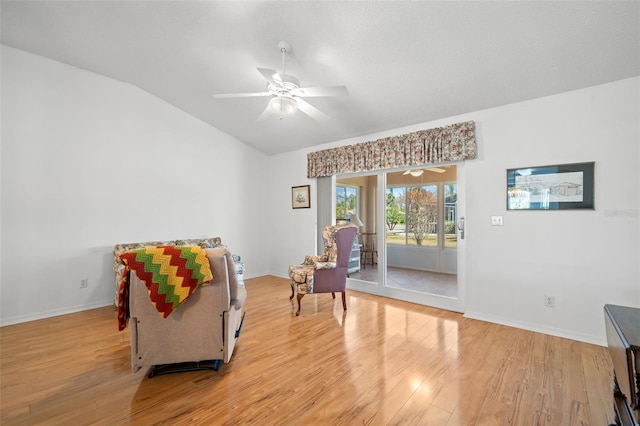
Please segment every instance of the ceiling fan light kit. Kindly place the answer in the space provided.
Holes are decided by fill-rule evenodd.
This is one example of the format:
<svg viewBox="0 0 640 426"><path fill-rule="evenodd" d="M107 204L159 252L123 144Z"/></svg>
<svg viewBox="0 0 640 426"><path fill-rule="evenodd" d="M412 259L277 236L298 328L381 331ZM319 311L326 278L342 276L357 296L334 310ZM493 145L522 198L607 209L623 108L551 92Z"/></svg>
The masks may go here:
<svg viewBox="0 0 640 426"><path fill-rule="evenodd" d="M282 119L298 110L316 120L326 120L328 116L301 98L306 97L323 97L348 95L347 87L341 86L317 87L303 88L296 77L286 74L285 63L285 55L291 51L291 45L285 41L280 41L277 46L282 55L282 74L272 69L256 68L267 81L267 91L256 93L214 94L213 97L218 99L231 98L271 96L267 106L259 119L269 115L277 115Z"/></svg>
<svg viewBox="0 0 640 426"><path fill-rule="evenodd" d="M283 115L288 115L292 114L297 110L298 106L296 100L290 97L286 96L279 96L272 98L269 102L269 107L272 112L278 114Z"/></svg>

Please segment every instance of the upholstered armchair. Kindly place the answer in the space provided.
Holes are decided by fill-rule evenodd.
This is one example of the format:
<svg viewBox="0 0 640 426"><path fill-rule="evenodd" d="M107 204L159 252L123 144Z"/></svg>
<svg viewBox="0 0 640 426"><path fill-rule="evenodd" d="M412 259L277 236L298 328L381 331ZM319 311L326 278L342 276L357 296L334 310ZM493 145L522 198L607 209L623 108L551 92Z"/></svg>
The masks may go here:
<svg viewBox="0 0 640 426"><path fill-rule="evenodd" d="M320 256L306 256L304 262L298 265L290 265L289 270L289 276L291 280L291 293L290 300L297 292L297 299L298 309L295 316L300 315L301 301L305 294L324 293L331 293L335 299L335 292L342 292L343 309L347 310L345 293L348 264L357 229L354 224L341 225L327 226L322 233L325 244L325 253Z"/></svg>

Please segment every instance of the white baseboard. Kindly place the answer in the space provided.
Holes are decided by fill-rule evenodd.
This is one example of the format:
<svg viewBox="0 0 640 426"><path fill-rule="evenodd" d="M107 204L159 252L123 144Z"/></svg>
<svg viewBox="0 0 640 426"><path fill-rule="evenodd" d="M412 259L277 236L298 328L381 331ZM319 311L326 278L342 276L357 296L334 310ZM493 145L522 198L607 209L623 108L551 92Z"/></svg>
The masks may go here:
<svg viewBox="0 0 640 426"><path fill-rule="evenodd" d="M467 318L489 322L540 333L563 338L584 342L601 346L607 346L606 338L598 336L589 335L563 329L559 329L551 327L544 327L537 324L510 320L511 319L494 316L478 312L467 312L463 314ZM109 306L113 306L114 300L110 299L89 304L22 315L0 319L0 327L32 321L99 308ZM268 275L289 279L286 275L271 273L255 273L245 275L244 279L250 279Z"/></svg>
<svg viewBox="0 0 640 426"><path fill-rule="evenodd" d="M244 279L251 279L260 277L268 275L274 275L267 272L263 272L265 273L253 273L249 274L245 273L244 275Z"/></svg>
<svg viewBox="0 0 640 426"><path fill-rule="evenodd" d="M40 312L0 319L0 327L38 320L84 311L109 306L114 306L113 298L108 300L88 304Z"/></svg>
<svg viewBox="0 0 640 426"><path fill-rule="evenodd" d="M265 274L267 275L276 276L274 277L289 279L289 276L287 275L275 273L268 273L270 274Z"/></svg>
<svg viewBox="0 0 640 426"><path fill-rule="evenodd" d="M544 334L597 345L606 347L607 343L606 338L598 336L584 334L569 330L550 327L546 327L531 323L516 321L506 318L499 317L476 312L465 312L464 317L484 321L507 326L525 330Z"/></svg>

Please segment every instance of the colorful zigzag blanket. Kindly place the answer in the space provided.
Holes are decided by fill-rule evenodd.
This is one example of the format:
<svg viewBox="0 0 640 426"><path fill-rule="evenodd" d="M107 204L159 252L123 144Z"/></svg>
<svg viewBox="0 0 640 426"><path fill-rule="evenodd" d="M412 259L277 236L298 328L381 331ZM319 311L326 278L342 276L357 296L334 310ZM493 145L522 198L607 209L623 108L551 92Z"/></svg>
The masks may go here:
<svg viewBox="0 0 640 426"><path fill-rule="evenodd" d="M153 246L130 251L119 255L125 266L125 270L119 287L118 300L118 314L119 330L124 330L129 316L129 272L134 271L138 277L148 288L151 301L160 314L165 318L168 316L196 290L212 280L212 275L209 262L204 249L197 246Z"/></svg>

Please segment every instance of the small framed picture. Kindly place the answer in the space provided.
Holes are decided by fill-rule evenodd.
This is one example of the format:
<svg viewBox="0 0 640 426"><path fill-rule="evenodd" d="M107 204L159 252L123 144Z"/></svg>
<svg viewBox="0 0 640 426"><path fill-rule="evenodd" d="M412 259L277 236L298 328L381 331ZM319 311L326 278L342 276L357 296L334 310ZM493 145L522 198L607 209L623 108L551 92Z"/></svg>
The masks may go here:
<svg viewBox="0 0 640 426"><path fill-rule="evenodd" d="M292 209L306 208L310 208L310 185L300 186L292 187Z"/></svg>
<svg viewBox="0 0 640 426"><path fill-rule="evenodd" d="M594 162L584 163L564 164L521 168L507 170L507 210L554 210L577 209L594 209Z"/></svg>

